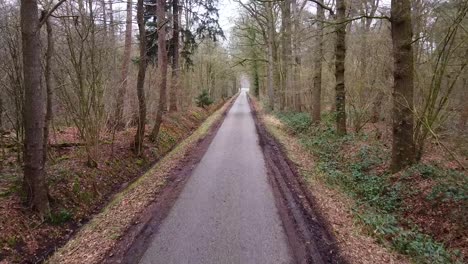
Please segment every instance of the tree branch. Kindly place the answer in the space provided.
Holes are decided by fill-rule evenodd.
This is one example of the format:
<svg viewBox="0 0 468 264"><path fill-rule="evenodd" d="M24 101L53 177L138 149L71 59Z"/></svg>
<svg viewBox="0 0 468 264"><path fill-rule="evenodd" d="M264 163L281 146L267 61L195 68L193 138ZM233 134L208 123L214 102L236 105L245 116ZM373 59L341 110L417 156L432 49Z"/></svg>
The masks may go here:
<svg viewBox="0 0 468 264"><path fill-rule="evenodd" d="M63 4L66 0L60 0L57 4L52 7L47 13L43 13L43 14L40 19L39 26L39 28L41 28L52 14L59 6Z"/></svg>

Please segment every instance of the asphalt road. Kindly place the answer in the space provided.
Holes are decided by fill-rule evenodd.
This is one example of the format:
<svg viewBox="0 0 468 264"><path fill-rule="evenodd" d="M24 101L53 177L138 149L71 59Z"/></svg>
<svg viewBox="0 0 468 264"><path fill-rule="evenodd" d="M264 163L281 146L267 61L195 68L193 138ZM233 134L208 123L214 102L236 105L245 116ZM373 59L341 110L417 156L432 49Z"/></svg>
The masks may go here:
<svg viewBox="0 0 468 264"><path fill-rule="evenodd" d="M280 264L293 263L287 240L274 200L272 189L267 180L264 158L260 148L254 122L245 92L242 92L227 115L223 123L204 156L193 172L185 187L139 263L168 264L221 264L225 263L240 264Z"/></svg>

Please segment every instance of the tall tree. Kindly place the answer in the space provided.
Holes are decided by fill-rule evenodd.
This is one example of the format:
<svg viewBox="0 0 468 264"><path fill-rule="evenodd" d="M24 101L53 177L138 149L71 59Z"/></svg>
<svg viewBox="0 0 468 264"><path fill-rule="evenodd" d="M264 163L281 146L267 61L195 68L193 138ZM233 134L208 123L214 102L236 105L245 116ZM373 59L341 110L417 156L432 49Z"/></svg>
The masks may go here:
<svg viewBox="0 0 468 264"><path fill-rule="evenodd" d="M413 110L413 92L414 88L413 77L414 73L412 39L411 0L392 0L391 5L391 32L393 45L394 65L393 109L393 136L392 153L391 172L397 172L415 162L415 146L413 138L414 123Z"/></svg>
<svg viewBox="0 0 468 264"><path fill-rule="evenodd" d="M24 147L24 180L23 185L26 196L27 204L44 216L48 215L50 211L45 170L44 149L44 127L45 115L44 92L41 85L40 41L40 31L37 0L22 0L20 12L21 16L22 47L23 53L23 69L25 94L24 113L25 136Z"/></svg>
<svg viewBox="0 0 468 264"><path fill-rule="evenodd" d="M121 80L117 96L116 108L115 113L115 125L119 128L124 128L123 120L124 100L125 96L128 86L128 76L130 60L131 53L132 39L132 0L127 0L126 21L125 37L124 50L124 54L121 71Z"/></svg>
<svg viewBox="0 0 468 264"><path fill-rule="evenodd" d="M167 77L168 63L166 43L166 31L167 23L165 6L166 8L166 0L157 0L157 21L158 43L158 66L160 79L159 88L159 96L158 109L154 126L151 133L151 139L156 142L162 121L162 118L167 109L166 101L167 93Z"/></svg>
<svg viewBox="0 0 468 264"><path fill-rule="evenodd" d="M137 131L135 136L134 147L135 152L138 156L142 154L146 120L146 104L144 86L145 78L146 74L147 60L146 34L144 14L144 0L137 0L137 20L139 31L139 36L140 44L139 51L140 49L139 56L140 54L137 82L137 91L138 103L139 105Z"/></svg>
<svg viewBox="0 0 468 264"><path fill-rule="evenodd" d="M292 78L291 77L292 55L291 30L292 27L291 22L291 0L283 0L281 7L281 12L282 30L281 39L282 57L281 78L282 90L280 94L280 110L282 110L286 107L291 107L291 98L290 93L292 92L291 85Z"/></svg>
<svg viewBox="0 0 468 264"><path fill-rule="evenodd" d="M336 33L335 62L335 75L336 83L335 87L336 105L336 123L337 133L340 135L346 135L346 102L345 98L346 94L345 89L345 68L346 46L346 4L346 0L336 0L336 6L337 11L336 14Z"/></svg>
<svg viewBox="0 0 468 264"><path fill-rule="evenodd" d="M180 73L179 64L179 0L172 0L172 9L173 15L172 13L173 26L172 30L173 34L171 42L172 42L172 74L170 94L169 107L169 111L177 111L178 107L177 103L177 99L179 92L179 71Z"/></svg>
<svg viewBox="0 0 468 264"><path fill-rule="evenodd" d="M316 0L319 2L316 7L317 9L317 23L316 21L317 29L317 35L316 52L314 60L314 69L313 86L311 96L311 104L312 112L311 114L313 122L320 122L321 118L321 94L322 76L323 42L323 20L325 19L324 10L322 6L323 2L322 0Z"/></svg>

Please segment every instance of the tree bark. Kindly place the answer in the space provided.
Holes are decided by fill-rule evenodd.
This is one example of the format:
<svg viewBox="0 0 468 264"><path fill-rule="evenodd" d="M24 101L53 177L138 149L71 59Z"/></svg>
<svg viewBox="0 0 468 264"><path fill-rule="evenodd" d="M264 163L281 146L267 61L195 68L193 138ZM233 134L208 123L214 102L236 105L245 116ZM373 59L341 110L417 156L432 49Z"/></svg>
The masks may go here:
<svg viewBox="0 0 468 264"><path fill-rule="evenodd" d="M274 64L275 62L273 52L274 54L274 37L275 33L274 24L273 18L272 3L268 2L266 4L268 15L267 14L268 19L267 24L268 22L267 29L267 42L268 46L267 51L268 55L268 64L267 68L268 74L267 80L268 100L269 109L274 110L275 95L274 86Z"/></svg>
<svg viewBox="0 0 468 264"><path fill-rule="evenodd" d="M321 96L322 74L322 68L323 46L323 21L325 17L324 10L320 4L317 4L317 43L316 56L314 59L314 71L315 69L313 80L313 89L311 95L311 100L312 100L311 104L312 112L311 114L313 122L318 123L321 121ZM323 1L317 0L321 3Z"/></svg>
<svg viewBox="0 0 468 264"><path fill-rule="evenodd" d="M335 72L336 84L335 88L336 104L336 127L338 135L344 135L347 133L346 124L346 109L345 86L344 78L345 76L345 68L346 46L346 23L344 23L346 18L346 5L345 0L337 0L337 11L336 18L337 16L336 37L337 37L336 42L335 57L336 55L335 64Z"/></svg>
<svg viewBox="0 0 468 264"><path fill-rule="evenodd" d="M46 21L47 40L46 61L44 75L45 73L46 97L46 109L44 129L44 149L43 153L44 163L45 164L47 160L47 153L49 133L49 127L53 117L52 101L53 97L52 68L52 59L54 52L54 39L52 25L48 17Z"/></svg>
<svg viewBox="0 0 468 264"><path fill-rule="evenodd" d="M143 0L138 0L137 5L137 20L139 29L140 41L140 57L138 74L137 81L137 94L139 106L139 113L138 118L137 131L135 137L134 148L135 152L138 156L142 155L143 144L144 138L146 118L146 104L145 97L144 84L146 72L147 61L146 52L146 32L145 28Z"/></svg>
<svg viewBox="0 0 468 264"><path fill-rule="evenodd" d="M177 99L179 96L179 74L180 70L179 65L179 0L172 0L173 22L172 50L173 54L172 55L172 76L171 83L169 107L169 111L177 111L178 109Z"/></svg>
<svg viewBox="0 0 468 264"><path fill-rule="evenodd" d="M125 37L124 50L124 54L121 71L121 84L118 91L117 98L115 116L115 125L117 129L122 129L125 125L123 121L124 104L124 100L125 96L128 86L128 76L130 60L132 43L132 0L127 0L126 21Z"/></svg>
<svg viewBox="0 0 468 264"><path fill-rule="evenodd" d="M414 88L413 79L414 70L413 60L412 37L411 4L411 0L392 0L391 7L391 29L393 46L394 64L393 112L393 135L392 154L391 171L395 173L415 162L415 146L413 138L414 121L413 112L413 92Z"/></svg>
<svg viewBox="0 0 468 264"><path fill-rule="evenodd" d="M165 12L166 0L157 0L158 38L158 66L160 74L159 95L158 111L157 111L155 123L151 133L151 139L156 142L162 121L162 118L167 109L166 103L167 91L167 71L168 67L166 41L166 10Z"/></svg>
<svg viewBox="0 0 468 264"><path fill-rule="evenodd" d="M24 180L23 185L26 196L26 200L27 204L39 213L43 217L50 214L50 209L45 175L44 152L44 124L45 116L44 93L41 84L40 45L38 6L36 0L22 0L20 12L21 16L22 47L23 53L23 64L24 86L25 91L24 114L25 139L24 144Z"/></svg>
<svg viewBox="0 0 468 264"><path fill-rule="evenodd" d="M291 61L292 59L291 34L291 0L284 0L281 7L282 23L281 47L282 55L282 65L281 76L282 88L280 102L280 110L284 110L286 108L290 108L291 104L291 94L290 96L291 88L291 71L290 69L292 65Z"/></svg>

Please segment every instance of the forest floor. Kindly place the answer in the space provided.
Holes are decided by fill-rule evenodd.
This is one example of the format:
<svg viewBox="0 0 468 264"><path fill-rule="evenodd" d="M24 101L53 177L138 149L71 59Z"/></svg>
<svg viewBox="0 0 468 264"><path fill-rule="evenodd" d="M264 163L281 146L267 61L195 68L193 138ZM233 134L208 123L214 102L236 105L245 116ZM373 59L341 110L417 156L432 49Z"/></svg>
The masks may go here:
<svg viewBox="0 0 468 264"><path fill-rule="evenodd" d="M43 260L72 237L80 227L91 219L93 215L101 211L107 203L113 199L115 194L125 189L130 185L184 139L190 135L211 115L217 110L219 119L219 108L226 108L225 102L220 102L205 109L199 108L193 108L183 112L170 113L165 116L157 143L152 143L146 138L143 159L133 154L131 147L135 132L134 128L112 134L107 132L100 139L98 163L98 168L90 168L86 166L86 153L80 143L79 135L76 129L69 127L62 127L53 132L51 136L51 143L55 145L49 152L49 159L47 173L53 215L43 222L22 205L21 187L22 171L17 161L15 148L11 146L13 141L12 135L5 133L1 136L2 146L11 145L7 148L0 149L0 263L35 263ZM165 182L159 182L161 186Z"/></svg>
<svg viewBox="0 0 468 264"><path fill-rule="evenodd" d="M295 165L314 197L319 209L331 224L332 231L344 256L352 263L408 263L407 257L418 263L466 263L468 254L468 176L459 163L467 167L467 135L444 137L444 144L454 150L458 158L457 162L434 142L429 142L424 156L421 162L397 174L387 173L390 159L391 132L383 123L369 124L359 133L351 133L343 138L335 135L332 117L325 115L321 126L313 126L307 113L268 113L262 109L262 104L254 102L262 122L283 147L289 158ZM396 253L388 253L389 248Z"/></svg>

